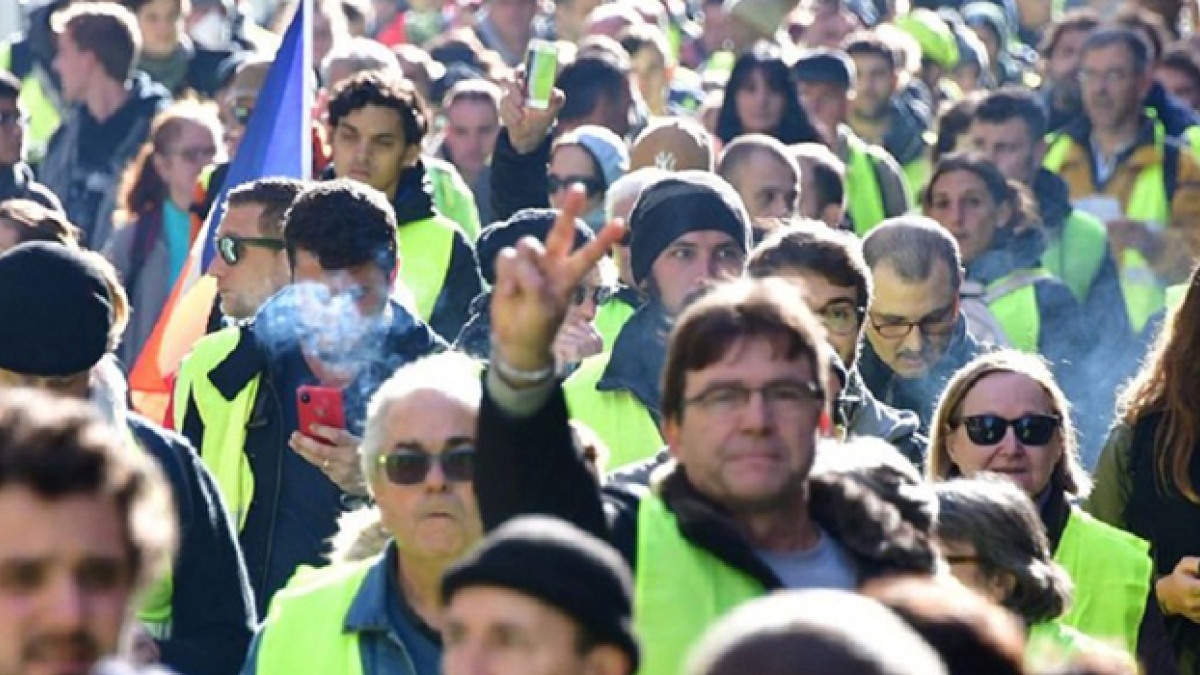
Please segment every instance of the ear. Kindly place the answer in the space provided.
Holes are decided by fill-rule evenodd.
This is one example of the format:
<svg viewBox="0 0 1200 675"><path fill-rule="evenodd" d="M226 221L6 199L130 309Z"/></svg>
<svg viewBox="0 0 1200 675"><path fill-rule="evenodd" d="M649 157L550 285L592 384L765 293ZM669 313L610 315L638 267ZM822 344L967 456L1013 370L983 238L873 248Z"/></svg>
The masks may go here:
<svg viewBox="0 0 1200 675"><path fill-rule="evenodd" d="M674 458L678 459L679 451L679 445L681 431L680 424L680 420L673 418L665 418L660 426L660 431L668 448L669 454Z"/></svg>
<svg viewBox="0 0 1200 675"><path fill-rule="evenodd" d="M1014 210L1011 204L1006 202L999 205L1000 225L997 229L1010 228L1014 214Z"/></svg>
<svg viewBox="0 0 1200 675"><path fill-rule="evenodd" d="M589 651L583 658L583 667L581 672L587 675L632 675L632 665L627 655L614 645L600 645Z"/></svg>
<svg viewBox="0 0 1200 675"><path fill-rule="evenodd" d="M1036 168L1040 168L1043 164L1044 159L1047 149L1047 144L1044 137L1039 139L1035 139L1032 159Z"/></svg>
<svg viewBox="0 0 1200 675"><path fill-rule="evenodd" d="M1004 600L1011 595L1016 586L1016 580L1013 574L1006 572L999 572L987 579L987 586L990 597L998 604L1002 604Z"/></svg>
<svg viewBox="0 0 1200 675"><path fill-rule="evenodd" d="M407 147L401 159L401 166L404 168L409 168L415 165L420 156L422 148L421 144L417 143Z"/></svg>
<svg viewBox="0 0 1200 675"><path fill-rule="evenodd" d="M166 172L166 160L161 154L156 151L151 154L150 160L153 164L154 169L161 175Z"/></svg>

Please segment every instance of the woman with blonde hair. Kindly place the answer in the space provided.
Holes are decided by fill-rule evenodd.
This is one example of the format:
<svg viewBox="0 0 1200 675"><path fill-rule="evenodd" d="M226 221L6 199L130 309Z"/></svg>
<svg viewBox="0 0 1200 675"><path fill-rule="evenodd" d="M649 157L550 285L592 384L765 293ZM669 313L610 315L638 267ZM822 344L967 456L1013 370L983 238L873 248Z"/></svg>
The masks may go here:
<svg viewBox="0 0 1200 675"><path fill-rule="evenodd" d="M1187 283L1168 292L1178 301L1167 313L1165 323L1139 372L1121 394L1118 420L1101 455L1096 471L1097 487L1086 508L1100 520L1132 532L1150 542L1156 577L1155 590L1158 603L1166 618L1166 627L1179 659L1180 673L1193 675L1200 672L1200 452L1200 358L1200 268L1195 269Z"/></svg>
<svg viewBox="0 0 1200 675"><path fill-rule="evenodd" d="M118 355L128 366L134 362L153 329L185 262L200 225L189 211L199 175L218 155L221 136L220 123L214 110L197 102L185 101L173 105L155 117L147 140L127 169L119 191L120 210L116 218L116 228L104 248L104 254L116 268L131 300L132 312L130 325Z"/></svg>
<svg viewBox="0 0 1200 675"><path fill-rule="evenodd" d="M1068 402L1043 359L1008 349L981 355L958 371L948 384L938 404L932 426L927 475L934 482L989 473L1001 475L1017 485L1037 506L1055 561L1067 571L1075 588L1074 602L1061 621L1094 638L1120 645L1129 653L1158 660L1161 655L1146 637L1159 635L1163 627L1157 612L1147 612L1152 566L1145 541L1094 519L1071 504L1090 490L1090 481L1079 464L1076 435Z"/></svg>

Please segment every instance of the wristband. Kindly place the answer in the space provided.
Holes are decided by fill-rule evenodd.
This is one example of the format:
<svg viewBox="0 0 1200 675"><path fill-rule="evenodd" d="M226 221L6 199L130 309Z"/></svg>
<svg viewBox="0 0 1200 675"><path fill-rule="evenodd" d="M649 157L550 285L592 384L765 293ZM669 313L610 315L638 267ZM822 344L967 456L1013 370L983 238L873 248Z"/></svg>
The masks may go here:
<svg viewBox="0 0 1200 675"><path fill-rule="evenodd" d="M555 364L534 370L528 370L518 369L506 363L494 353L490 360L490 365L504 381L515 387L525 387L543 383L553 377L555 373Z"/></svg>

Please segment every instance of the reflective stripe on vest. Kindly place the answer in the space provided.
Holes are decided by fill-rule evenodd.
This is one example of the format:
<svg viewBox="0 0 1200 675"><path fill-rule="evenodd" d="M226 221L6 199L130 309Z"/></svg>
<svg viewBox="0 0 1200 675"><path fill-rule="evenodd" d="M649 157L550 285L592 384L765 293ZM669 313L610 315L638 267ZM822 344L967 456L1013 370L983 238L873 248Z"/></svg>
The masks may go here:
<svg viewBox="0 0 1200 675"><path fill-rule="evenodd" d="M635 308L620 299L613 298L598 308L593 324L597 331L602 336L605 351L611 351L622 328L635 311Z"/></svg>
<svg viewBox="0 0 1200 675"><path fill-rule="evenodd" d="M1082 211L1073 209L1066 220L1059 237L1055 237L1049 241L1042 258L1043 266L1068 287L1081 305L1085 303L1095 280L1098 275L1108 251L1107 233L1104 224L1094 217Z"/></svg>
<svg viewBox="0 0 1200 675"><path fill-rule="evenodd" d="M457 230L454 225L441 217L436 216L402 225L397 229L400 260L400 270L397 278L412 295L417 313L426 323L430 320L438 298L445 284L453 251L454 237Z"/></svg>
<svg viewBox="0 0 1200 675"><path fill-rule="evenodd" d="M51 137L61 124L61 115L52 96L47 94L41 78L37 74L41 67L35 65L34 70L22 78L18 102L29 117L25 135L29 162L33 164L39 163L45 153ZM6 42L0 46L0 69L11 71L12 62L12 43Z"/></svg>
<svg viewBox="0 0 1200 675"><path fill-rule="evenodd" d="M1140 253L1132 250L1125 250L1117 261L1120 271L1120 282L1131 327L1135 333L1142 331L1149 318L1163 308L1163 289L1151 267ZM1161 163L1147 168L1138 177L1131 191L1126 208L1127 218L1165 226L1169 223L1169 214ZM1055 138L1048 149L1043 162L1044 167L1053 172L1060 171L1074 140L1063 134ZM1161 125L1156 125L1156 137L1161 148L1162 129Z"/></svg>
<svg viewBox="0 0 1200 675"><path fill-rule="evenodd" d="M253 496L254 480L245 452L246 424L251 418L260 378L256 376L230 402L215 387L207 377L235 349L241 338L241 328L232 327L204 337L195 344L192 351L181 363L175 389L175 429L184 429L189 397L194 401L204 429L199 453L204 464L212 473L216 482L240 532Z"/></svg>
<svg viewBox="0 0 1200 675"><path fill-rule="evenodd" d="M687 654L708 627L739 604L763 595L765 590L758 581L731 567L708 552L687 541L680 532L675 517L656 494L642 498L639 508L637 530L637 568L635 574L634 623L643 651L639 675L676 675L680 672Z"/></svg>
<svg viewBox="0 0 1200 675"><path fill-rule="evenodd" d="M255 665L256 675L328 675L362 675L363 671L358 634L345 631L345 619L370 569L380 560L378 556L370 560L308 571L298 571L284 588L275 595L263 628Z"/></svg>
<svg viewBox="0 0 1200 675"><path fill-rule="evenodd" d="M860 236L864 236L887 217L884 211L883 196L876 172L875 162L866 144L853 136L849 136L847 143L848 155L846 165L846 191L848 202L848 210L854 223L855 232Z"/></svg>
<svg viewBox="0 0 1200 675"><path fill-rule="evenodd" d="M1029 353L1038 353L1040 334L1040 311L1037 301L1035 283L1040 280L1054 278L1048 271L1040 269L1034 270L1019 270L990 284L983 295L983 300L1002 328L1010 346L1021 351Z"/></svg>
<svg viewBox="0 0 1200 675"><path fill-rule="evenodd" d="M137 613L137 618L151 636L157 640L165 640L171 637L173 612L172 608L173 598L173 570L167 570L161 578L155 579L140 597L140 607ZM142 446L131 429L126 425L124 432L126 443L144 453Z"/></svg>
<svg viewBox="0 0 1200 675"><path fill-rule="evenodd" d="M1148 554L1149 546L1145 541L1095 519L1079 509L1072 508L1054 559L1070 576L1075 589L1069 611L1061 619L1063 623L1103 642L1119 645L1130 654L1136 654L1138 632L1149 593L1153 564Z"/></svg>
<svg viewBox="0 0 1200 675"><path fill-rule="evenodd" d="M583 359L577 370L563 383L564 393L570 416L584 423L596 433L609 449L610 455L607 470L612 471L654 455L664 443L658 427L649 411L633 394L625 390L600 391L596 387L608 365L611 351Z"/></svg>

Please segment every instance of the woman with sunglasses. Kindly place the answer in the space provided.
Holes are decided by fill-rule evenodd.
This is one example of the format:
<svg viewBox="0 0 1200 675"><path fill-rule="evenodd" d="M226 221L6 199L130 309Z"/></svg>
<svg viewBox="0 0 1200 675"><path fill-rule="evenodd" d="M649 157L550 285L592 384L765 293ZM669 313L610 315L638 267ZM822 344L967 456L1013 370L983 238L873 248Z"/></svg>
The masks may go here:
<svg viewBox="0 0 1200 675"><path fill-rule="evenodd" d="M1178 303L1168 310L1164 325L1139 372L1121 395L1118 419L1096 467L1096 487L1086 507L1098 519L1131 532L1150 541L1156 574L1155 591L1183 675L1200 674L1200 453L1200 399L1196 395L1200 374L1200 268L1195 269L1188 283L1172 290L1179 294Z"/></svg>
<svg viewBox="0 0 1200 675"><path fill-rule="evenodd" d="M548 199L551 207L561 209L569 187L578 183L584 187L587 197L583 220L596 232L606 224L605 199L608 188L629 170L629 155L624 141L614 133L606 128L592 125L584 125L562 135L553 144L547 171Z"/></svg>
<svg viewBox="0 0 1200 675"><path fill-rule="evenodd" d="M116 267L130 298L133 309L132 320L117 355L127 364L134 363L158 320L163 307L183 267L201 223L189 211L200 172L219 157L221 126L216 114L207 107L192 101L183 101L161 112L153 121L149 137L126 170L118 194L121 209L115 217L115 230L103 247L104 254Z"/></svg>
<svg viewBox="0 0 1200 675"><path fill-rule="evenodd" d="M979 356L958 371L948 384L935 411L926 476L937 482L960 476L971 478L984 473L999 474L1016 484L1036 505L1056 562L1068 572L1075 590L1073 603L1061 621L1092 637L1117 644L1148 662L1163 656L1156 648L1163 628L1159 613L1146 611L1154 605L1150 586L1152 567L1144 541L1095 519L1072 504L1090 489L1090 480L1080 465L1069 403L1041 358L1012 350L1002 350Z"/></svg>

